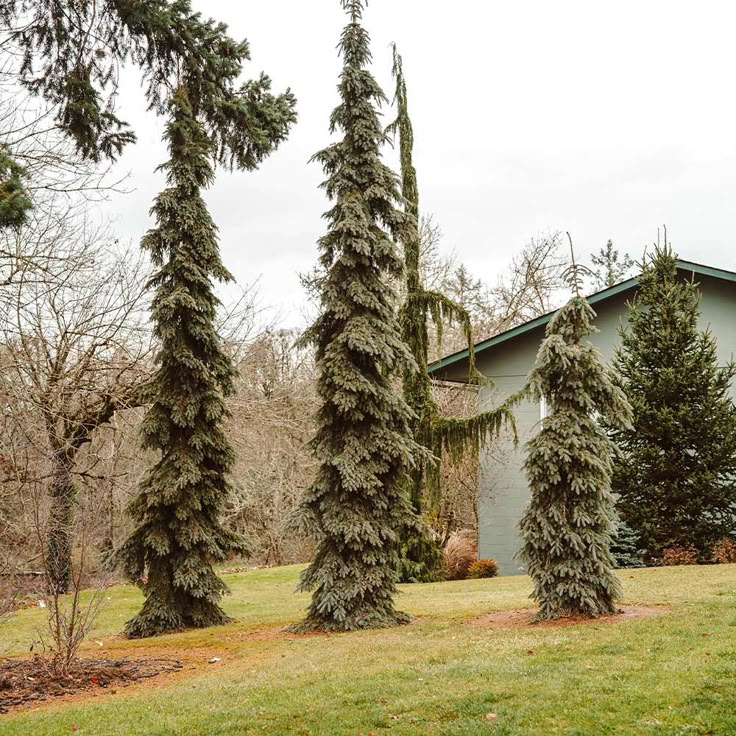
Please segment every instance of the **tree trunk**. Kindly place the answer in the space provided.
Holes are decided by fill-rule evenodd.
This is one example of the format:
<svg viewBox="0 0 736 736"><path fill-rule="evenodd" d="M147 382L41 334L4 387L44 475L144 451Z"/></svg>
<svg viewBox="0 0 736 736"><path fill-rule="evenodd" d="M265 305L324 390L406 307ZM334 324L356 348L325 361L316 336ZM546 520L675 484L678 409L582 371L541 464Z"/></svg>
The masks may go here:
<svg viewBox="0 0 736 736"><path fill-rule="evenodd" d="M47 555L46 565L51 591L61 594L68 592L71 584L72 564L72 529L74 517L73 507L75 492L72 476L73 457L67 452L54 453L53 460L54 465L50 493L51 503L47 531Z"/></svg>

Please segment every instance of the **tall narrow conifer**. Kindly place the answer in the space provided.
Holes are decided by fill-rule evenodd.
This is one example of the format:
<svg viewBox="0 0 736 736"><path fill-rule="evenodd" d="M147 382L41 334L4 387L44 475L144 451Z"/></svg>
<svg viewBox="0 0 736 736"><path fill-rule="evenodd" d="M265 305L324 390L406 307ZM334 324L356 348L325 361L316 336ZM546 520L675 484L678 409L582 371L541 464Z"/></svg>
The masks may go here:
<svg viewBox="0 0 736 736"><path fill-rule="evenodd" d="M341 130L343 138L315 155L328 177L322 186L335 204L326 214L328 233L319 240L323 277L320 285L321 313L306 335L314 343L319 371L318 390L321 401L314 451L319 463L317 478L302 500L302 519L318 538L314 559L303 575L300 588L313 591L311 606L299 629L348 630L406 623L408 617L394 608L398 530L411 510L400 483L418 446L411 440L410 411L396 387L394 378L413 361L401 338L391 280L402 275L402 264L394 241L407 226L407 217L399 207L398 177L381 162L380 149L386 138L376 108L387 100L367 67L370 61L369 36L361 25L363 0L341 0L350 20L342 33L339 48L344 63L338 87L341 102L331 115L331 131Z"/></svg>
<svg viewBox="0 0 736 736"><path fill-rule="evenodd" d="M481 444L496 436L505 424L513 426L512 399L496 409L481 413L469 419L442 417L432 395L432 385L428 370L429 338L429 321L433 322L440 337L446 322L459 323L467 341L469 356L469 381L476 382L480 377L476 370L470 314L463 306L440 292L426 289L422 281L420 263L421 238L419 226L419 194L416 170L413 163L414 134L408 108L408 99L402 59L395 45L393 49L393 70L397 116L386 132L398 136L401 168L401 186L407 220L401 240L405 274L405 298L400 311L402 336L412 353L416 366L406 367L403 376L404 398L414 414L411 425L415 440L427 450L409 474L404 484L414 512L403 529L398 571L401 582L424 582L436 579L442 557L439 541L422 518L423 511L434 513L438 505L440 466L443 450L457 460L468 451L478 452Z"/></svg>
<svg viewBox="0 0 736 736"><path fill-rule="evenodd" d="M615 611L621 587L613 571L615 565L610 548L615 519L611 489L612 443L598 423L596 414L604 417L609 424L623 428L630 425L631 409L597 350L585 337L596 330L592 323L596 312L578 292L550 321L527 385L532 397L546 400L551 412L542 421L541 431L528 443L525 467L532 496L519 525L523 542L520 555L533 581L533 597L539 605L538 619L551 619L567 615L597 616ZM577 292L579 283L577 273L572 273Z"/></svg>
<svg viewBox="0 0 736 736"><path fill-rule="evenodd" d="M185 87L180 87L170 100L170 120L165 131L171 158L161 167L166 173L168 187L157 196L152 212L158 223L141 241L158 270L150 281L155 290L151 312L159 344L156 374L148 390L150 405L144 420L142 432L144 446L159 453L159 459L144 478L138 495L128 509L139 525L117 553L131 579L141 581L146 598L141 612L126 625L125 632L135 638L188 627L204 627L228 621L218 602L227 589L211 565L225 559L231 553L247 553L245 541L223 527L220 518L229 490L227 475L233 463L233 452L222 428L226 413L224 397L232 390L234 370L215 329L217 304L212 280L226 281L231 278L220 259L216 229L200 192L213 181L212 143L196 117Z"/></svg>

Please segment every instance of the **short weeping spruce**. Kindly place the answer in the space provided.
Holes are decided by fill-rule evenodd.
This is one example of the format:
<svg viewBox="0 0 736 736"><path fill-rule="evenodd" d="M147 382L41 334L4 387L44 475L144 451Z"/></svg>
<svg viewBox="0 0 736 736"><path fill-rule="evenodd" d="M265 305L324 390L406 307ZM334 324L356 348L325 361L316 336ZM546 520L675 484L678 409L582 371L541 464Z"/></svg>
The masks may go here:
<svg viewBox="0 0 736 736"><path fill-rule="evenodd" d="M330 228L319 242L321 254L321 313L306 335L316 347L320 407L314 450L319 466L316 479L304 498L300 512L305 525L318 539L314 559L302 576L301 588L314 591L307 618L294 629L344 631L406 623L408 617L394 609L398 532L411 510L401 482L418 447L411 439L410 412L395 380L412 358L401 337L390 279L400 277L403 267L393 238L401 238L408 219L401 209L396 175L380 161L380 147L386 140L376 109L386 98L366 67L370 60L369 37L360 24L362 4L359 0L342 0L350 19L341 37L340 48L344 63L339 85L341 101L331 117L332 129L343 131L342 139L315 155L328 177L323 186L335 205L326 215Z"/></svg>
<svg viewBox="0 0 736 736"><path fill-rule="evenodd" d="M131 637L143 637L187 627L204 627L223 623L228 620L218 603L228 588L213 570L212 563L225 560L229 554L248 552L244 540L221 525L220 518L230 490L227 478L235 456L224 432L225 397L232 389L234 370L214 327L218 303L211 280L227 281L231 278L220 259L215 226L199 191L213 180L211 141L194 115L187 92L182 87L172 96L166 133L171 159L163 166L169 186L157 197L153 210L159 226L147 233L141 245L149 251L157 271L152 280L155 291L151 313L160 344L157 371L149 389L151 402L142 427L143 446L161 453L158 461L147 474L128 510L139 525L117 553L131 579L142 580L146 600L140 613L126 624L125 631Z"/></svg>
<svg viewBox="0 0 736 736"><path fill-rule="evenodd" d="M545 399L550 410L538 434L528 443L525 467L531 491L531 499L520 523L523 545L520 555L533 581L533 597L539 605L537 619L550 619L572 615L592 617L615 612L621 586L613 573L614 562L609 548L615 519L610 483L612 471L612 444L599 425L596 414L604 417L609 425L623 428L630 425L631 409L623 393L615 384L598 351L584 337L597 329L591 324L596 314L586 300L578 295L568 302L550 321L527 386L532 396L538 400Z"/></svg>

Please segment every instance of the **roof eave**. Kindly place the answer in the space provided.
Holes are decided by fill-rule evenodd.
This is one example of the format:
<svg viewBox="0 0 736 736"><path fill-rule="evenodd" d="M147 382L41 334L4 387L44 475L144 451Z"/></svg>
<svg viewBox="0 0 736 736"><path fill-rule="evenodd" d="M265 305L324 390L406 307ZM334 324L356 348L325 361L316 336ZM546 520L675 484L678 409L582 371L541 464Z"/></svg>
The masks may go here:
<svg viewBox="0 0 736 736"><path fill-rule="evenodd" d="M528 322L510 329L476 344L473 349L476 354L546 324L558 310L554 310ZM677 260L678 269L729 281L736 282L736 273L688 261ZM638 283L638 278L634 277L595 293L586 298L591 305L605 300L635 287ZM429 364L427 369L430 376L450 366L469 357L469 349L464 349Z"/></svg>

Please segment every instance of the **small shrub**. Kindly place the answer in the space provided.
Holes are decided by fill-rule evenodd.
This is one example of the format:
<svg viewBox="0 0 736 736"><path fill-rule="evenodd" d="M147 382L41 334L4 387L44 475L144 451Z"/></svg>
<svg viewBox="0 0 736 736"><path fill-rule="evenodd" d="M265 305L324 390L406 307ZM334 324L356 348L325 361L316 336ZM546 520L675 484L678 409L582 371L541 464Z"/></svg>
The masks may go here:
<svg viewBox="0 0 736 736"><path fill-rule="evenodd" d="M461 580L467 578L470 566L476 561L477 549L474 532L470 530L460 530L451 534L444 548L443 553L446 577L449 580Z"/></svg>
<svg viewBox="0 0 736 736"><path fill-rule="evenodd" d="M681 545L673 544L663 550L661 564L665 566L693 565L697 564L699 555L697 549L691 544Z"/></svg>
<svg viewBox="0 0 736 736"><path fill-rule="evenodd" d="M715 544L711 550L713 561L721 564L736 563L736 543L731 539L727 537L724 537Z"/></svg>
<svg viewBox="0 0 736 736"><path fill-rule="evenodd" d="M491 578L496 576L498 572L498 564L492 559L480 559L471 564L468 570L468 577L474 579L487 578Z"/></svg>

